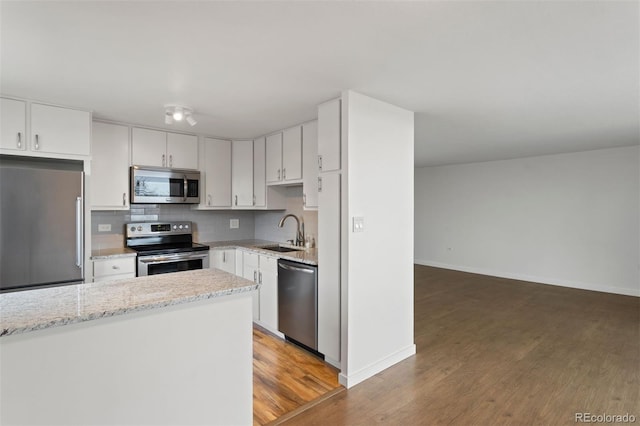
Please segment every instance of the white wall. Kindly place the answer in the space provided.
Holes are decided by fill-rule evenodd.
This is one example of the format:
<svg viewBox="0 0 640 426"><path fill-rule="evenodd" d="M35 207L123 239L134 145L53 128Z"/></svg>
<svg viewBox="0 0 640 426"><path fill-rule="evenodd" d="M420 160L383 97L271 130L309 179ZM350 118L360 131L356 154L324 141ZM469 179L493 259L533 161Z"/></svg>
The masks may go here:
<svg viewBox="0 0 640 426"><path fill-rule="evenodd" d="M640 201L639 148L635 146L585 152L470 164L420 168L415 171L415 263L511 278L630 295L640 295L640 278L639 269Z"/></svg>
<svg viewBox="0 0 640 426"><path fill-rule="evenodd" d="M343 333L341 382L350 387L415 353L413 330L413 212L414 116L413 112L349 91L343 94L343 130L346 134L346 154L342 160L348 164L343 170L343 209L343 249L342 302L343 308L342 325ZM351 231L351 221L354 216L364 217L364 232L355 233Z"/></svg>

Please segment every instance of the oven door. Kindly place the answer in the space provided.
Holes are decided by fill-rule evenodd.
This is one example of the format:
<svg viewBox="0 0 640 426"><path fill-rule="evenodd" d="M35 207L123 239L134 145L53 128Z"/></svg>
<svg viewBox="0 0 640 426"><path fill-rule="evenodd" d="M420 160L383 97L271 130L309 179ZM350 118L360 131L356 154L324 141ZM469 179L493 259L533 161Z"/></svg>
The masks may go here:
<svg viewBox="0 0 640 426"><path fill-rule="evenodd" d="M205 269L209 268L209 251L201 251L199 252L192 252L164 255L138 256L137 265L137 276L143 276L183 271L199 269Z"/></svg>

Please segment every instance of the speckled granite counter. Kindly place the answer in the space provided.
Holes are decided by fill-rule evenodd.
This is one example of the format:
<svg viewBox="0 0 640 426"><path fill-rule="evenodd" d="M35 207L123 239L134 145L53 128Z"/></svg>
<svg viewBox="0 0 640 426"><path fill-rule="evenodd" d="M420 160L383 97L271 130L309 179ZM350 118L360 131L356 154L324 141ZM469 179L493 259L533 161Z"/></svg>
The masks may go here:
<svg viewBox="0 0 640 426"><path fill-rule="evenodd" d="M133 250L123 247L118 248L110 248L96 249L92 250L91 258L92 260L112 258L127 257L135 257L137 253Z"/></svg>
<svg viewBox="0 0 640 426"><path fill-rule="evenodd" d="M233 241L205 242L201 243L208 245L212 249L220 248L241 249L255 252L275 257L299 262L312 265L318 265L318 261L317 248L305 249L298 247L300 250L288 252L276 252L264 249L261 247L276 245L291 247L290 245L271 241L261 240L237 240Z"/></svg>
<svg viewBox="0 0 640 426"><path fill-rule="evenodd" d="M63 286L0 294L0 336L4 336L112 316L228 295L255 290L259 287L253 282L217 269L204 269L143 277L107 282Z"/></svg>

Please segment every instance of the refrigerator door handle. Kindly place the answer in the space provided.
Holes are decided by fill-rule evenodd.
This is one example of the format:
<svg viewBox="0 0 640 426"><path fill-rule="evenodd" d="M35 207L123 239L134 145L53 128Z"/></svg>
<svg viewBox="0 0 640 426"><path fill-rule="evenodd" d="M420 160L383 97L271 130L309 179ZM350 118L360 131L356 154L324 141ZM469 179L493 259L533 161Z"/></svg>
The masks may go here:
<svg viewBox="0 0 640 426"><path fill-rule="evenodd" d="M77 197L76 200L76 265L82 270L83 258L82 260L83 244L83 218L82 197Z"/></svg>

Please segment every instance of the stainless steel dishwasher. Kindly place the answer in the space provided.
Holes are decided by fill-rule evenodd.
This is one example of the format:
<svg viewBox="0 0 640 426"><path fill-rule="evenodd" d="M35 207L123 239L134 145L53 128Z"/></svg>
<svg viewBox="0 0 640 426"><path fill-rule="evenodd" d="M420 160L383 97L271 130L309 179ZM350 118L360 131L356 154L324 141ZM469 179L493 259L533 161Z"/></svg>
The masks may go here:
<svg viewBox="0 0 640 426"><path fill-rule="evenodd" d="M301 344L317 352L317 305L317 266L310 265L279 259L278 264L278 328L288 339Z"/></svg>

